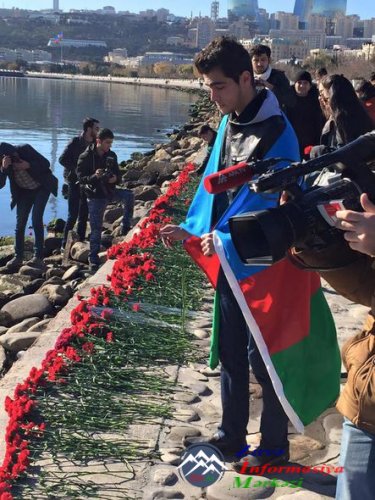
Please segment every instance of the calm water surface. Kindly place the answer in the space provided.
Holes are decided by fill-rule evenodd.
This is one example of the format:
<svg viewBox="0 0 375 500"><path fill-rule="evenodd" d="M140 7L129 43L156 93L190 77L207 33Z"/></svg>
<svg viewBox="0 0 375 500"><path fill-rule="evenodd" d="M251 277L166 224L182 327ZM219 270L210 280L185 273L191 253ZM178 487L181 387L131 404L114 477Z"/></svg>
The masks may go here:
<svg viewBox="0 0 375 500"><path fill-rule="evenodd" d="M59 194L57 198L51 196L45 211L45 223L56 217L67 218L67 202L61 197L61 189L63 168L57 161L68 141L80 132L82 120L85 116L91 116L100 120L102 126L112 129L115 135L113 149L117 154L120 161L128 159L132 153L137 151L144 152L152 148L153 143L167 142L166 133L186 121L190 104L195 101L195 97L187 93L172 90L110 83L0 77L0 141L15 144L29 143L45 156L51 163L51 168L59 180ZM10 195L8 182L6 187L0 190L0 235L13 235L15 224L15 210L10 211Z"/></svg>

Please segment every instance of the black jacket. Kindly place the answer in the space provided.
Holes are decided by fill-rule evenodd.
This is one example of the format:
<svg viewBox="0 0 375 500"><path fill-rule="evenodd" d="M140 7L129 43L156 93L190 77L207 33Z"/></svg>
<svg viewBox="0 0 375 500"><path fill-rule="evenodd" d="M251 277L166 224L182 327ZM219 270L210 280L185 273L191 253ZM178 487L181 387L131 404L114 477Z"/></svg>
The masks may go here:
<svg viewBox="0 0 375 500"><path fill-rule="evenodd" d="M115 189L116 184L119 184L121 180L121 173L118 164L117 155L111 150L101 156L99 155L95 144L92 144L80 155L78 160L77 171L76 171L79 183L83 186L85 194L89 198L105 198L110 199ZM110 170L111 174L116 175L117 179L116 183L111 184L107 183L105 178L99 178L94 175L97 169Z"/></svg>
<svg viewBox="0 0 375 500"><path fill-rule="evenodd" d="M14 146L14 151L18 154L21 159L30 163L30 167L27 171L28 174L45 189L56 196L58 191L58 180L52 173L50 169L50 162L30 145L28 144L24 144L26 145ZM4 187L6 182L6 178L9 177L11 194L11 208L13 209L22 193L24 190L15 182L13 172L11 166L5 171L0 173L0 189Z"/></svg>
<svg viewBox="0 0 375 500"><path fill-rule="evenodd" d="M289 81L284 72L276 69L272 69L270 76L267 81L273 86L272 92L275 94L279 102L281 108L284 110L293 103L293 95L291 90Z"/></svg>
<svg viewBox="0 0 375 500"><path fill-rule="evenodd" d="M292 95L294 100L293 105L287 108L286 113L288 118L296 133L299 142L301 158L303 157L304 148L307 146L313 146L319 144L322 130L325 120L319 102L317 88L313 86L306 97L302 97L297 94L293 85L291 88Z"/></svg>
<svg viewBox="0 0 375 500"><path fill-rule="evenodd" d="M59 163L64 167L64 177L66 181L74 183L77 182L77 177L76 172L78 160L80 155L85 151L89 144L84 138L83 133L81 135L73 138L68 144L65 148L59 159Z"/></svg>

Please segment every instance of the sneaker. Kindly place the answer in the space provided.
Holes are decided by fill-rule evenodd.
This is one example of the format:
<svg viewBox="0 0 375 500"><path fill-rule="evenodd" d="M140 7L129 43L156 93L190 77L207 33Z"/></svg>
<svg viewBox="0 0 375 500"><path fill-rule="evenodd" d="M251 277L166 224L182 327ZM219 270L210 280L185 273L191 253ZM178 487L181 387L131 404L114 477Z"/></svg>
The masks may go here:
<svg viewBox="0 0 375 500"><path fill-rule="evenodd" d="M245 439L241 440L237 439L233 440L228 439L222 431L217 431L213 436L209 438L195 437L188 437L184 439L184 444L186 447L194 444L203 443L211 444L221 451L225 455L234 455L247 446Z"/></svg>
<svg viewBox="0 0 375 500"><path fill-rule="evenodd" d="M281 450L276 450L274 455L271 454L271 450L261 450L259 447L250 454L246 456L239 461L234 463L233 466L234 470L240 474L251 475L263 474L267 472L267 470L259 470L262 466L267 465L270 467L273 466L286 464L289 460L290 456L289 454L289 450L285 450L284 452L276 454L276 452ZM259 449L259 454L256 453ZM270 452L268 453L264 453L265 451Z"/></svg>
<svg viewBox="0 0 375 500"><path fill-rule="evenodd" d="M45 269L47 267L43 260L44 259L36 258L38 257L33 257L33 258L26 262L25 265L35 268L41 269Z"/></svg>
<svg viewBox="0 0 375 500"><path fill-rule="evenodd" d="M5 266L1 267L0 268L0 273L4 274L8 274L17 273L22 266L23 264L23 260L16 257L15 257L8 261Z"/></svg>

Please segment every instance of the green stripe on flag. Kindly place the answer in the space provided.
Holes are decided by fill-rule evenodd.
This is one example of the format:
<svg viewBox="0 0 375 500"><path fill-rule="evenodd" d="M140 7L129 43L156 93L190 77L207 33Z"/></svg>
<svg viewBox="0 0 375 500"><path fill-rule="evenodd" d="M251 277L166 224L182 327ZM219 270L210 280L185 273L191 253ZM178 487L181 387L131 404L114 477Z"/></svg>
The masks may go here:
<svg viewBox="0 0 375 500"><path fill-rule="evenodd" d="M321 288L311 297L310 329L309 335L292 347L272 355L271 359L284 387L284 394L304 425L311 423L324 411L335 402L339 394L340 382L341 361L334 322Z"/></svg>

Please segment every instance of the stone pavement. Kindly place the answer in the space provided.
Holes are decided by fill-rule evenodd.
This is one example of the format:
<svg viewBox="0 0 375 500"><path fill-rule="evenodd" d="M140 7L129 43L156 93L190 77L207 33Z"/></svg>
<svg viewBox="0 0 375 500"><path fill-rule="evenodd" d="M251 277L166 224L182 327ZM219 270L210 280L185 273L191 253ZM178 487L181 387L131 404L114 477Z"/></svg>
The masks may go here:
<svg viewBox="0 0 375 500"><path fill-rule="evenodd" d="M233 478L237 476L231 468L231 464L227 463L228 470L221 481L205 490L188 485L179 476L177 468L183 448L183 439L187 436L209 436L216 428L220 420L220 403L219 372L208 369L205 363L185 366L170 366L156 369L164 370L175 383L173 399L173 419L156 421L152 424L131 426L126 437L137 441L146 451L159 452L160 459L126 463L109 461L105 463L91 462L85 464L72 462L62 455L57 465L45 454L33 470L36 477L43 471L53 472L56 482L76 472L83 481L100 487L97 498L101 500L126 498L151 500L164 498L175 499L183 498L216 500L262 498L300 500L326 499L334 497L336 478L332 475L309 473L304 474L302 488L282 487L233 488ZM315 422L307 427L304 435L300 435L290 426L291 463L311 466L321 464L338 465L341 434L342 417L331 407ZM2 407L6 393L11 395L16 384L27 376L31 367L39 364L47 350L51 348L61 329L67 325L70 311L78 303L74 297L66 307L51 323L50 331L25 353L24 357L16 363L0 383L0 444L5 443L2 434L7 420ZM340 344L357 331L365 316L366 308L352 304L327 287L326 294L336 321ZM191 314L188 325L201 352L208 354L212 303L212 291L207 284L202 310ZM259 421L262 403L260 387L252 375L251 381L250 420L248 427L248 444L254 445L259 442ZM114 262L109 260L85 285L79 292L83 297L89 295L91 287L104 284ZM116 434L99 436L113 442L124 437ZM291 480L301 476L288 474L282 478ZM35 493L32 498L48 498Z"/></svg>

